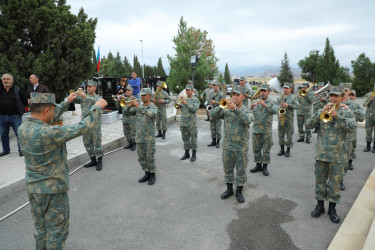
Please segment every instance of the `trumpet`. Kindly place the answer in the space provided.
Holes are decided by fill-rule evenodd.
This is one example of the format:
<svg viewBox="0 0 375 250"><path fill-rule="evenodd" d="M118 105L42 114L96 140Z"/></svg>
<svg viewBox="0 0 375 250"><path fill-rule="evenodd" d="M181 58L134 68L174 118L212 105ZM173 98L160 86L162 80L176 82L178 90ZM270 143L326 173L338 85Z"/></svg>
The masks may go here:
<svg viewBox="0 0 375 250"><path fill-rule="evenodd" d="M320 115L320 119L325 123L327 123L331 121L332 119L332 117L331 112L336 108L336 104L335 103L329 111L326 111Z"/></svg>
<svg viewBox="0 0 375 250"><path fill-rule="evenodd" d="M185 97L180 100L179 102L174 104L174 107L177 109L181 107L181 103L188 98L187 97L186 95Z"/></svg>
<svg viewBox="0 0 375 250"><path fill-rule="evenodd" d="M87 90L73 91L75 90L69 90L69 94L85 93L87 93Z"/></svg>
<svg viewBox="0 0 375 250"><path fill-rule="evenodd" d="M119 103L121 107L125 107L128 103L130 103L134 101L138 101L142 99L134 99L127 101L123 100L125 99L121 99L120 98Z"/></svg>
<svg viewBox="0 0 375 250"><path fill-rule="evenodd" d="M304 97L308 94L309 90L314 86L312 85L306 90L301 89L299 92L299 96L298 99L302 97Z"/></svg>

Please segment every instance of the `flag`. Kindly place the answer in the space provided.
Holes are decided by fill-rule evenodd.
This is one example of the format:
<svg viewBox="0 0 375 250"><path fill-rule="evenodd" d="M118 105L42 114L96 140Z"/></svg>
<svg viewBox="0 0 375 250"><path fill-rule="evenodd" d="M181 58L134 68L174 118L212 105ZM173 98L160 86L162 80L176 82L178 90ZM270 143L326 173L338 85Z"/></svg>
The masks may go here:
<svg viewBox="0 0 375 250"><path fill-rule="evenodd" d="M97 71L101 70L100 69L100 50L99 52L100 47L98 47L97 58Z"/></svg>

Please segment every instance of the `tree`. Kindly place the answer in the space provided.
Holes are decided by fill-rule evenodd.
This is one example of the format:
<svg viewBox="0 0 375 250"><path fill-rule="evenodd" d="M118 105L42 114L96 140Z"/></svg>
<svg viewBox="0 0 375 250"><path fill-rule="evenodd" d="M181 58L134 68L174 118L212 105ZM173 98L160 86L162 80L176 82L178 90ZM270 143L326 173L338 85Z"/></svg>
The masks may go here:
<svg viewBox="0 0 375 250"><path fill-rule="evenodd" d="M82 8L79 11L78 15L73 15L70 11L70 6L66 4L65 0L54 1L38 0L30 1L6 0L0 0L0 72L9 72L14 76L16 84L25 89L30 84L28 79L31 73L35 73L40 75L42 83L48 86L49 90L56 94L57 100L62 100L69 89L73 89L77 87L83 79L87 79L92 73L92 56L93 46L95 39L95 31L97 20L88 17Z"/></svg>
<svg viewBox="0 0 375 250"><path fill-rule="evenodd" d="M230 73L229 68L227 62L225 66L224 76L224 80L226 83L227 84L232 84L231 76Z"/></svg>
<svg viewBox="0 0 375 250"><path fill-rule="evenodd" d="M106 76L111 76L110 73L110 68L114 60L113 54L110 51L107 56L108 57L104 57L101 59L100 74Z"/></svg>
<svg viewBox="0 0 375 250"><path fill-rule="evenodd" d="M138 77L142 78L142 68L140 64L136 55L134 55L133 62L133 71L135 71L137 73Z"/></svg>
<svg viewBox="0 0 375 250"><path fill-rule="evenodd" d="M114 77L118 77L118 78L124 75L125 74L125 70L122 62L121 59L119 52L118 51L116 57L112 60L109 66L109 76Z"/></svg>
<svg viewBox="0 0 375 250"><path fill-rule="evenodd" d="M123 62L124 70L124 76L126 76L130 77L132 72L132 67L129 61L125 55Z"/></svg>
<svg viewBox="0 0 375 250"><path fill-rule="evenodd" d="M333 84L338 81L334 81L337 72L340 67L340 65L338 61L335 57L333 48L332 47L328 38L326 38L326 43L324 51L322 55L320 56L316 70L316 81L319 82L328 82L328 81L332 84Z"/></svg>
<svg viewBox="0 0 375 250"><path fill-rule="evenodd" d="M168 55L168 59L170 63L170 71L169 76L167 79L167 84L172 91L178 92L184 89L187 82L192 76L192 69L190 63L190 57L193 55L198 55L199 60L195 68L195 77L194 86L197 90L201 90L206 87L205 80L210 79L217 75L218 70L216 64L218 60L215 56L214 46L212 40L207 38L207 32L193 27L188 28L186 23L181 16L181 18L178 27L178 34L173 38L174 48L177 53L173 56Z"/></svg>
<svg viewBox="0 0 375 250"><path fill-rule="evenodd" d="M279 74L278 79L280 82L280 86L283 87L284 83L287 82L293 82L294 77L293 76L293 72L292 74L291 68L289 64L289 60L287 56L287 54L285 51L284 58L281 62L281 66L280 75Z"/></svg>
<svg viewBox="0 0 375 250"><path fill-rule="evenodd" d="M366 94L368 91L373 89L373 84L375 80L375 63L372 63L370 59L364 54L366 53L361 53L356 60L352 60L351 62L353 69L354 76L353 87L358 93L357 92L357 96Z"/></svg>
<svg viewBox="0 0 375 250"><path fill-rule="evenodd" d="M337 70L335 78L333 82L333 85L339 85L340 82L351 82L352 80L350 76L349 68L341 66Z"/></svg>
<svg viewBox="0 0 375 250"><path fill-rule="evenodd" d="M310 82L316 82L316 71L319 59L319 52L318 50L315 50L311 51L308 57L306 57L298 62L298 66L301 68L302 72L301 77L306 80Z"/></svg>
<svg viewBox="0 0 375 250"><path fill-rule="evenodd" d="M156 75L162 77L160 78L165 78L166 76L166 74L163 66L161 57L159 57L157 64L156 71L155 75L156 73Z"/></svg>

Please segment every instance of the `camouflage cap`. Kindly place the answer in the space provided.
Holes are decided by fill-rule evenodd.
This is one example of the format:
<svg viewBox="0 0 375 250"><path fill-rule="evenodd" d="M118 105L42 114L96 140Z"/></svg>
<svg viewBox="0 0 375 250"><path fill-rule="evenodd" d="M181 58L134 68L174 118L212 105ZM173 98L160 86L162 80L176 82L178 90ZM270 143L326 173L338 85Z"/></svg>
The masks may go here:
<svg viewBox="0 0 375 250"><path fill-rule="evenodd" d="M309 87L309 82L303 82L302 85L302 87Z"/></svg>
<svg viewBox="0 0 375 250"><path fill-rule="evenodd" d="M186 89L191 90L193 89L193 85L189 84L187 84L186 87Z"/></svg>
<svg viewBox="0 0 375 250"><path fill-rule="evenodd" d="M291 88L292 84L293 83L288 82L285 82L283 86L283 88Z"/></svg>
<svg viewBox="0 0 375 250"><path fill-rule="evenodd" d="M140 95L145 95L150 94L151 96L152 92L150 88L143 88L140 93Z"/></svg>
<svg viewBox="0 0 375 250"><path fill-rule="evenodd" d="M133 91L133 88L131 86L127 86L126 89L127 90Z"/></svg>
<svg viewBox="0 0 375 250"><path fill-rule="evenodd" d="M267 90L268 92L269 88L269 85L267 84L261 84L260 86L260 90Z"/></svg>
<svg viewBox="0 0 375 250"><path fill-rule="evenodd" d="M320 86L324 86L324 82L318 82L317 84L318 88Z"/></svg>
<svg viewBox="0 0 375 250"><path fill-rule="evenodd" d="M209 85L211 84L212 86L213 82L212 80L206 82L208 82L208 86Z"/></svg>
<svg viewBox="0 0 375 250"><path fill-rule="evenodd" d="M193 84L192 80L188 80L188 84Z"/></svg>
<svg viewBox="0 0 375 250"><path fill-rule="evenodd" d="M237 93L239 94L244 93L243 90L243 88L239 86L235 86L232 92Z"/></svg>
<svg viewBox="0 0 375 250"><path fill-rule="evenodd" d="M352 86L352 83L347 82L345 83L344 84L344 89L346 90L350 90Z"/></svg>
<svg viewBox="0 0 375 250"><path fill-rule="evenodd" d="M88 85L93 86L97 86L97 82L93 80L88 80L87 86Z"/></svg>
<svg viewBox="0 0 375 250"><path fill-rule="evenodd" d="M351 95L352 93L355 97L356 94L356 91L355 90L351 90Z"/></svg>
<svg viewBox="0 0 375 250"><path fill-rule="evenodd" d="M58 106L57 102L56 104L55 94L48 93L44 93L32 92L30 94L30 100L31 104L53 104L56 106Z"/></svg>
<svg viewBox="0 0 375 250"><path fill-rule="evenodd" d="M242 81L245 81L247 79L244 77L240 77L241 82Z"/></svg>
<svg viewBox="0 0 375 250"><path fill-rule="evenodd" d="M330 94L334 94L339 95L343 94L343 88L339 86L332 86L330 89Z"/></svg>
<svg viewBox="0 0 375 250"><path fill-rule="evenodd" d="M217 81L213 81L214 82L211 84L216 85L218 86L218 82Z"/></svg>

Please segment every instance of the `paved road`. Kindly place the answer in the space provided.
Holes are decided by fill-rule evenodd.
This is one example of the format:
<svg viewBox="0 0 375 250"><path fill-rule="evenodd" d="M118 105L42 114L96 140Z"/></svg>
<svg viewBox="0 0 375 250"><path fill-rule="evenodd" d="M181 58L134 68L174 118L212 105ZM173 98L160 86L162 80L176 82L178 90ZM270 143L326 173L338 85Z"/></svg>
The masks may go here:
<svg viewBox="0 0 375 250"><path fill-rule="evenodd" d="M248 183L244 191L246 202L241 205L232 197L224 201L219 198L224 189L221 156L222 149L210 148L206 146L210 142L209 123L202 120L199 124L197 162L180 161L179 157L183 154L182 143L179 130L179 123L173 123L167 133L167 140L158 139L156 148L157 180L155 185L140 184L136 181L143 174L137 160L136 153L122 149L104 157L104 169L100 172L90 169L81 169L70 177L70 199L71 209L70 234L67 243L67 249L231 249L326 249L334 236L340 225L331 223L326 213L317 219L311 218L310 213L315 208L314 189L314 154L316 134L313 135L312 144L296 143L289 158L275 156L279 150L276 127L274 125L273 136L274 145L271 150L270 177L264 177L261 173L249 174L249 168L254 167L251 143L250 144L248 174ZM355 171L350 171L344 182L348 189L342 193L342 201L337 207L338 214L343 220L373 168L374 164L375 154L362 152L365 137L364 129L360 128L358 132L358 140L357 159L354 163ZM34 228L29 205L19 212L0 223L0 249L32 249ZM27 201L26 193L19 193L1 202L0 207L0 217ZM294 141L298 138L295 132Z"/></svg>

